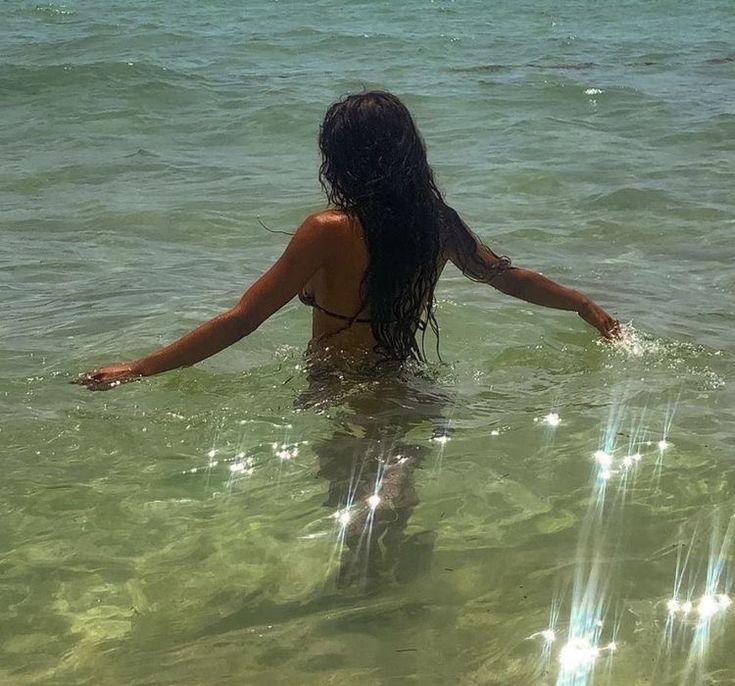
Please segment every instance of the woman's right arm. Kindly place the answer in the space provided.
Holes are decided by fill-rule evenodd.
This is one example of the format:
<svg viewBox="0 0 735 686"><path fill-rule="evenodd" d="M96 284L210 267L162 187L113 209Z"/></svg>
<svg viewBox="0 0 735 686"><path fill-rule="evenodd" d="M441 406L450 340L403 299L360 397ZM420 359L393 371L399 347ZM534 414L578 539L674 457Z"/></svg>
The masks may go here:
<svg viewBox="0 0 735 686"><path fill-rule="evenodd" d="M106 390L123 383L180 367L192 365L225 349L255 330L269 317L291 300L321 267L334 248L334 241L330 239L329 225L331 220L323 214L309 216L297 230L284 252L274 265L250 287L233 307L202 324L172 343L133 362L107 365L79 377L77 382L93 390Z"/></svg>

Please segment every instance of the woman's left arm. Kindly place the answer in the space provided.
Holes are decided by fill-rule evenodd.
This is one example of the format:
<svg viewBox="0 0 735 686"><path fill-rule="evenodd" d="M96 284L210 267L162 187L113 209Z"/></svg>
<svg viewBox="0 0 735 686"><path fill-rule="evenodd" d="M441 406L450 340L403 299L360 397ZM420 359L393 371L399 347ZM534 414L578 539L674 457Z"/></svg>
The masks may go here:
<svg viewBox="0 0 735 686"><path fill-rule="evenodd" d="M196 328L172 343L133 362L108 365L81 376L76 382L86 386L91 390L107 390L123 383L180 367L192 365L223 350L254 331L268 318L292 299L321 267L329 255L333 241L329 241L328 221L317 213L306 219L296 232L282 255L267 272L256 281L233 307Z"/></svg>
<svg viewBox="0 0 735 686"><path fill-rule="evenodd" d="M589 297L579 291L563 286L537 272L517 267L511 267L500 272L489 281L490 285L507 294L535 304L552 308L577 312L581 318L598 330L604 337L611 339L620 336L620 323L607 313Z"/></svg>

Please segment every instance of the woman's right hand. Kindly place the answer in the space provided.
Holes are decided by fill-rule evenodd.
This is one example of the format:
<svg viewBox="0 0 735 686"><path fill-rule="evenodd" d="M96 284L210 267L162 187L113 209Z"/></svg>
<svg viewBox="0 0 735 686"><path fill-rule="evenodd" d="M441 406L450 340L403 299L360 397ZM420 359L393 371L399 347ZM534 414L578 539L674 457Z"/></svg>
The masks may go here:
<svg viewBox="0 0 735 686"><path fill-rule="evenodd" d="M133 381L143 377L140 373L136 372L132 363L119 363L105 366L87 373L80 375L73 383L86 386L89 390L96 391L109 390L121 384Z"/></svg>
<svg viewBox="0 0 735 686"><path fill-rule="evenodd" d="M597 329L602 336L609 340L617 339L621 337L622 333L619 321L615 319L599 306L591 300L586 298L584 303L578 311L579 316L592 326Z"/></svg>

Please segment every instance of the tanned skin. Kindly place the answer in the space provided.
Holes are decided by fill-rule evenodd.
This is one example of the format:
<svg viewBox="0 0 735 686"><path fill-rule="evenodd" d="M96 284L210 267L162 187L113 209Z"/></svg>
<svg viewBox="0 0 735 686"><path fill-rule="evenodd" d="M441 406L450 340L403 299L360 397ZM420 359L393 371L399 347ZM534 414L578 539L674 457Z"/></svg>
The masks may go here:
<svg viewBox="0 0 735 686"><path fill-rule="evenodd" d="M254 331L272 315L303 291L311 294L323 309L369 320L369 305L363 306L361 287L368 264L369 256L359 221L340 211L328 210L309 216L296 231L282 255L244 294L234 306L199 326L172 343L133 362L106 365L81 376L76 382L92 390L107 390L128 381L195 364L225 349ZM619 323L583 293L563 286L540 274L523 268L513 267L498 273L493 267L499 256L478 242L478 254L487 266L487 279L481 270L466 275L475 280L484 281L501 292L537 305L575 312L607 339L619 336ZM352 354L370 354L376 344L369 323L355 322L348 326L342 321L313 307L311 349L326 347L344 356ZM457 264L457 256L450 242L440 258L439 274L448 260Z"/></svg>

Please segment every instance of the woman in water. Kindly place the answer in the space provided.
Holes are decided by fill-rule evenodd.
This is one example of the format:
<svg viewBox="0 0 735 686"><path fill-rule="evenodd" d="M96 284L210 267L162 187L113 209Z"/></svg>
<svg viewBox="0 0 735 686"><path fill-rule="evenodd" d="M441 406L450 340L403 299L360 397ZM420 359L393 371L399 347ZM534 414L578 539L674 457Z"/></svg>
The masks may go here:
<svg viewBox="0 0 735 686"><path fill-rule="evenodd" d="M311 351L325 357L335 366L357 357L368 362L424 360L424 335L428 327L438 337L438 327L434 314L434 293L438 278L449 259L470 279L487 283L502 292L538 305L575 312L607 338L618 336L619 323L583 293L558 284L536 272L513 266L508 258L498 256L472 233L454 209L447 205L435 183L424 143L407 108L392 94L377 91L348 96L330 106L320 130L319 143L322 159L319 178L332 208L309 216L298 228L279 260L244 293L237 304L166 346L133 362L104 366L80 377L79 382L94 390L105 390L125 382L197 363L244 338L296 296L313 309Z"/></svg>

